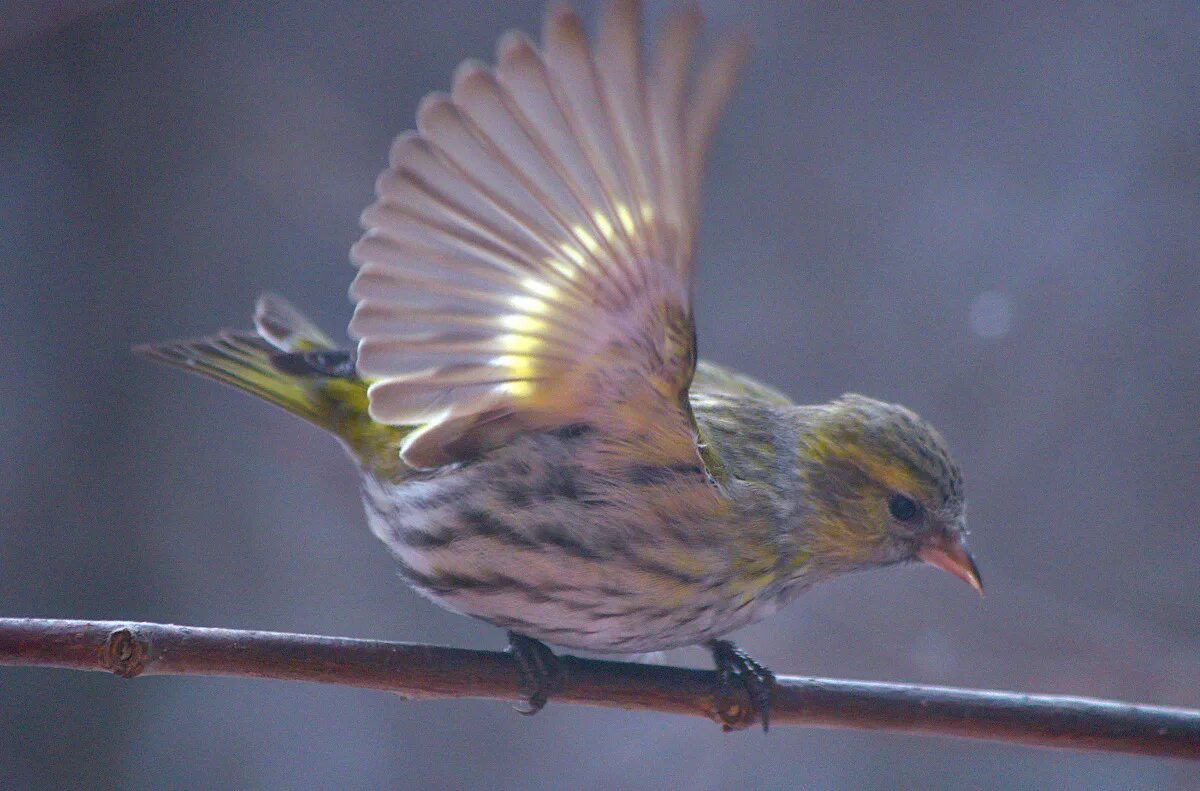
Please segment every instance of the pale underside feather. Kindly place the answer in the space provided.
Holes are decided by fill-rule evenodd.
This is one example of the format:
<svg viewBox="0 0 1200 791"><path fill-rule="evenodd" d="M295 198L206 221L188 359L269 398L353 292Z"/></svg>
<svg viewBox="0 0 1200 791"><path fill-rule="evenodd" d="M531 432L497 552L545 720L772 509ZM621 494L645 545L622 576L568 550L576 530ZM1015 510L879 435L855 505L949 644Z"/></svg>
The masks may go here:
<svg viewBox="0 0 1200 791"><path fill-rule="evenodd" d="M682 405L695 367L690 292L700 177L707 143L734 81L741 43L724 46L691 97L686 78L700 14L690 5L670 17L644 68L638 2L616 0L603 15L594 47L574 11L557 7L546 16L541 51L519 32L501 38L494 70L469 59L456 70L450 94L429 94L417 110L417 130L397 137L376 187L378 200L362 214L366 233L351 252L359 271L350 292L357 305L349 330L359 338L358 369L369 380L370 413L379 422L417 426L401 452L407 463L423 468L461 461L522 431L587 420L657 445L649 450L666 458L696 455L693 427Z"/></svg>

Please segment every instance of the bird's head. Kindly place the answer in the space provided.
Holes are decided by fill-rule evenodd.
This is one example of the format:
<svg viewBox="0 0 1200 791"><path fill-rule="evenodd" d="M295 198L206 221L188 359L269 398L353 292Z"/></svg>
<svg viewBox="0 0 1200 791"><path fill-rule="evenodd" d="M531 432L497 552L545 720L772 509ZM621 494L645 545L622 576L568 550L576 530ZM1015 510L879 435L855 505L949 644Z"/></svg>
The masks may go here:
<svg viewBox="0 0 1200 791"><path fill-rule="evenodd" d="M813 567L831 570L850 570L921 560L951 573L982 593L981 578L966 545L965 503L962 476L938 431L905 407L849 393L806 414L801 435L800 472L804 487L803 540Z"/></svg>

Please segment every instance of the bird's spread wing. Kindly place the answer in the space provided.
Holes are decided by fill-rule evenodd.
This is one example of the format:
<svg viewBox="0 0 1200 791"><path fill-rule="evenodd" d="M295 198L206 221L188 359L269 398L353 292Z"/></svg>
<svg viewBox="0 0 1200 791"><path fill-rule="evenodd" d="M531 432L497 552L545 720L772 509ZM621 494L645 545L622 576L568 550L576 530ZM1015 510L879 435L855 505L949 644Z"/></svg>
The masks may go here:
<svg viewBox="0 0 1200 791"><path fill-rule="evenodd" d="M541 51L518 32L502 37L494 69L469 60L458 68L450 94L432 93L419 106L416 131L399 136L377 185L378 200L362 215L366 233L351 252L359 271L350 292L357 304L350 330L359 340L357 364L361 376L374 380L369 392L371 416L384 423L421 426L407 439L401 454L412 466L431 467L466 459L521 432L580 423L602 424L637 443L642 456L670 464L699 458L686 394L695 368L694 326L691 309L692 258L701 174L707 144L744 54L740 38L721 47L689 91L687 74L700 15L689 7L670 17L647 65L642 62L638 3L617 0L604 16L593 48L576 13L560 8L547 15Z"/></svg>

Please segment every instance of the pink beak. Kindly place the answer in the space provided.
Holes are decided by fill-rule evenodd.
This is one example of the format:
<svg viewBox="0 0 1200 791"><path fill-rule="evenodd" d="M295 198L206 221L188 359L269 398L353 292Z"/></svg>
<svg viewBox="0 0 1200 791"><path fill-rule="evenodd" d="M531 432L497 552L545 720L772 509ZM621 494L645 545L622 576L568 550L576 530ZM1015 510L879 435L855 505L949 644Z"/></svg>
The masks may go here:
<svg viewBox="0 0 1200 791"><path fill-rule="evenodd" d="M932 539L919 550L917 555L922 561L945 571L965 582L975 589L979 594L983 595L983 587L978 569L973 558L968 550L964 539L960 536L948 539L940 538Z"/></svg>

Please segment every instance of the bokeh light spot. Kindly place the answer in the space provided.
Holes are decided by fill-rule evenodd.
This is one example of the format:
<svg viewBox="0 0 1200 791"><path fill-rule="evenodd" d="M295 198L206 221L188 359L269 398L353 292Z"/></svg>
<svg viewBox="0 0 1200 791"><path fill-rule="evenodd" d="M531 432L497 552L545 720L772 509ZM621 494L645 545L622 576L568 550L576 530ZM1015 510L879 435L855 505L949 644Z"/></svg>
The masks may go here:
<svg viewBox="0 0 1200 791"><path fill-rule="evenodd" d="M1010 298L1005 294L994 291L987 291L978 295L970 305L968 320L971 331L981 337L991 339L1003 337L1011 331L1013 318Z"/></svg>

